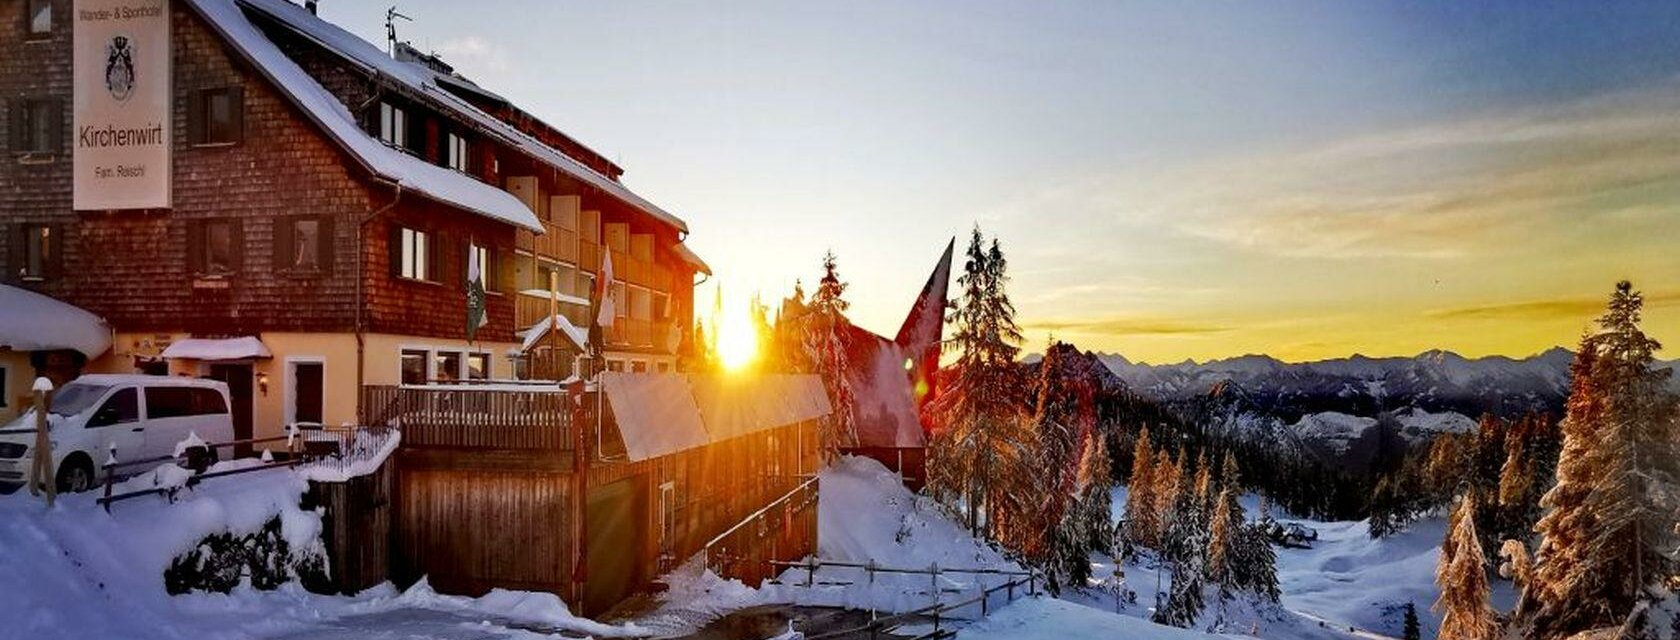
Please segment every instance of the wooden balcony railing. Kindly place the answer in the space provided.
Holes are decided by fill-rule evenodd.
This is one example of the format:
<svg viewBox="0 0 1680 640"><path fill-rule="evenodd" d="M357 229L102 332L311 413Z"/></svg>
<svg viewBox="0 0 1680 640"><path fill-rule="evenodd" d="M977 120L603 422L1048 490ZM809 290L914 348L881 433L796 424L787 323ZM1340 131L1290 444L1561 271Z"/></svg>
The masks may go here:
<svg viewBox="0 0 1680 640"><path fill-rule="evenodd" d="M361 389L360 422L365 425L396 425L402 429L404 446L442 446L508 449L554 449L569 450L575 445L572 421L574 408L567 394L555 389L524 391L463 388L462 384L437 387L369 385Z"/></svg>

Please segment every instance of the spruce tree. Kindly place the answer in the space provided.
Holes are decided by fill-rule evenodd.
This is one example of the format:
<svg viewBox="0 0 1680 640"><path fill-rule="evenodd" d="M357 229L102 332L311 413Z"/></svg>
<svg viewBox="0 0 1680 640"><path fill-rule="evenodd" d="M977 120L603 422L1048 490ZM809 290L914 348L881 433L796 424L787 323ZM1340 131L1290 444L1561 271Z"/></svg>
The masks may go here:
<svg viewBox="0 0 1680 640"><path fill-rule="evenodd" d="M1442 546L1436 577L1441 593L1433 609L1443 614L1439 637L1463 640L1492 640L1499 630L1496 615L1489 603L1489 587L1481 545L1475 530L1476 496L1474 490L1465 495L1451 520L1451 525Z"/></svg>
<svg viewBox="0 0 1680 640"><path fill-rule="evenodd" d="M1154 493L1157 469L1154 464L1154 454L1147 427L1142 427L1134 447L1132 472L1128 484L1128 492L1125 513L1125 551L1130 552L1133 545L1155 548L1158 544L1159 524Z"/></svg>
<svg viewBox="0 0 1680 640"><path fill-rule="evenodd" d="M842 448L856 444L854 408L855 400L850 374L849 351L850 324L844 314L850 303L842 297L848 285L839 278L835 254L831 250L823 257L823 275L816 291L812 296L805 319L804 345L808 360L815 364L814 370L821 375L833 411L824 423L819 439L825 459L832 458Z"/></svg>
<svg viewBox="0 0 1680 640"><path fill-rule="evenodd" d="M1403 623L1403 640L1421 640L1421 627L1415 604L1409 601L1405 607Z"/></svg>
<svg viewBox="0 0 1680 640"><path fill-rule="evenodd" d="M987 252L979 227L975 227L967 250L963 273L957 280L962 289L952 315L946 320L954 326L949 347L960 351L948 384L927 408L934 432L928 451L929 491L947 505L963 505L971 532L980 533L982 512L999 511L1009 503L1025 500L1024 494L1032 485L1029 475L1036 455L1031 443L1036 440L1029 420L1022 414L1023 398L1018 369L1014 361L1020 336L1013 317L1013 308L1003 294L1006 278L1002 254L995 240Z"/></svg>
<svg viewBox="0 0 1680 640"><path fill-rule="evenodd" d="M1643 591L1675 574L1674 537L1677 486L1680 482L1680 458L1673 419L1674 401L1663 388L1670 371L1655 368L1653 354L1661 346L1639 330L1643 299L1626 281L1619 283L1599 321L1599 331L1584 338L1572 370L1571 393L1562 425L1563 445L1557 468L1557 483L1541 502L1549 510L1536 527L1542 538L1535 575L1524 604L1536 607L1528 631L1531 637L1548 638L1618 623L1626 618Z"/></svg>
<svg viewBox="0 0 1680 640"><path fill-rule="evenodd" d="M1207 569L1208 579L1220 586L1222 596L1234 592L1237 586L1235 578L1237 573L1232 566L1237 561L1239 544L1243 526L1241 508L1232 489L1228 486L1220 492L1210 528Z"/></svg>

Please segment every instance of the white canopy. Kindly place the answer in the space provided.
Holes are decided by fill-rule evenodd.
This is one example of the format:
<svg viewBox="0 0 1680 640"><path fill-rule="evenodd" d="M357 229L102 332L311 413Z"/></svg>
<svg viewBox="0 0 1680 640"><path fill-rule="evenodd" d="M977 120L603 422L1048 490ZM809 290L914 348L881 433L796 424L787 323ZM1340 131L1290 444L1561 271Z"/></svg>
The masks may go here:
<svg viewBox="0 0 1680 640"><path fill-rule="evenodd" d="M101 355L112 346L112 333L110 327L99 317L85 310L42 294L12 286L0 285L0 347L20 351L36 351L66 349L78 350L90 359Z"/></svg>
<svg viewBox="0 0 1680 640"><path fill-rule="evenodd" d="M209 339L191 338L178 341L166 348L161 355L166 359L187 359L211 361L222 361L272 358L272 353L257 337L247 336L243 337L222 339Z"/></svg>
<svg viewBox="0 0 1680 640"><path fill-rule="evenodd" d="M582 351L586 351L587 331L575 326L564 315L555 315L538 322L524 332L520 353L527 352L539 344L540 340L549 332L551 325L557 325L568 340Z"/></svg>

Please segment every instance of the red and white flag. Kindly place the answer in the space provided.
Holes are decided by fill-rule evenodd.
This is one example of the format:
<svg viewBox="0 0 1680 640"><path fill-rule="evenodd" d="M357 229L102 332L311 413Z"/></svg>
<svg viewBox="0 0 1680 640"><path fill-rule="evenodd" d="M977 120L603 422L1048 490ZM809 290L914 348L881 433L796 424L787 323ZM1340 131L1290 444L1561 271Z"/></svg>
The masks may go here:
<svg viewBox="0 0 1680 640"><path fill-rule="evenodd" d="M614 278L613 267L611 260L611 252L607 250L602 250L603 262L596 284L597 313L596 322L597 326L608 327L612 326L615 314L615 309L613 301L610 295L612 282Z"/></svg>

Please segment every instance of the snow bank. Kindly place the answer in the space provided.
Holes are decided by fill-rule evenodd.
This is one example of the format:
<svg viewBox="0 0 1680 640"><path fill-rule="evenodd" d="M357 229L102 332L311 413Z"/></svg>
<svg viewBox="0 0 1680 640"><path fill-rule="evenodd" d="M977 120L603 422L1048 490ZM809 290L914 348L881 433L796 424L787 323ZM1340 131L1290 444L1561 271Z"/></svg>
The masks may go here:
<svg viewBox="0 0 1680 640"><path fill-rule="evenodd" d="M57 507L49 509L23 492L0 498L0 593L6 593L6 610L14 613L0 637L75 637L170 638L203 636L206 629L221 629L231 623L218 615L208 620L183 614L202 607L201 600L232 596L191 596L171 599L164 591L163 573L173 559L213 533L227 531L237 535L255 532L278 514L284 537L303 548L317 541L321 516L297 508L307 483L300 477L283 470L248 474L245 481L208 482L180 495L174 505L160 498L141 498L115 504L110 515L96 504L93 492L61 496Z"/></svg>

